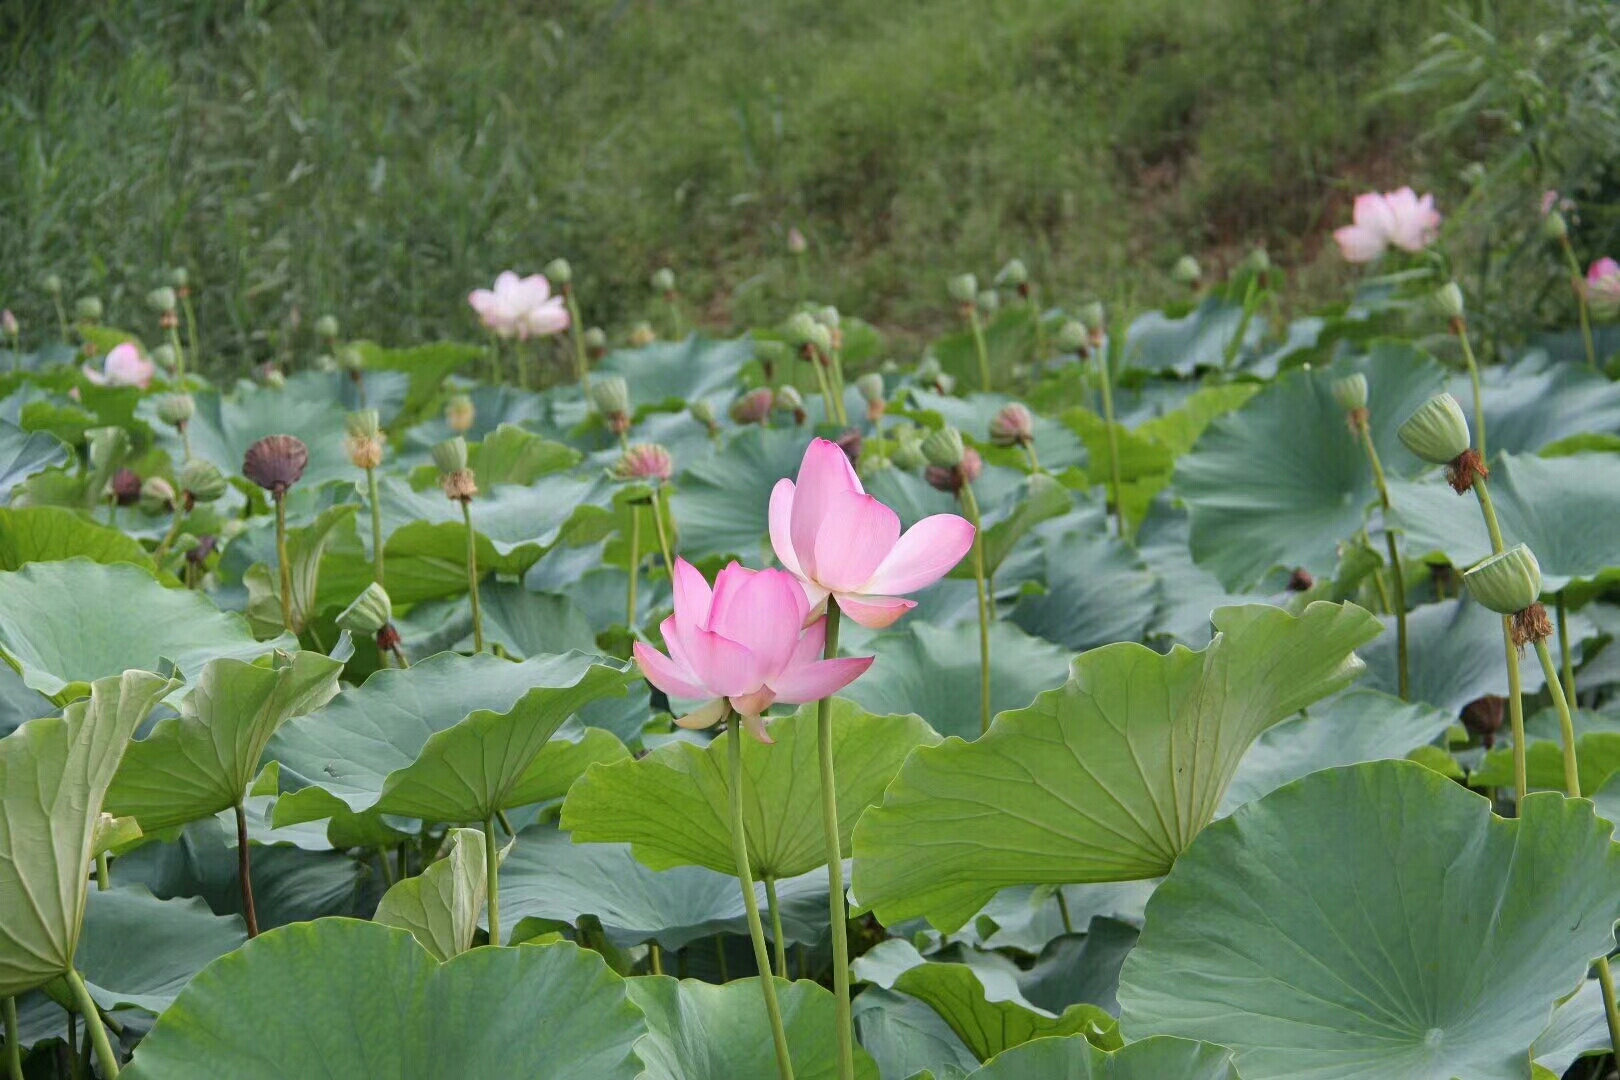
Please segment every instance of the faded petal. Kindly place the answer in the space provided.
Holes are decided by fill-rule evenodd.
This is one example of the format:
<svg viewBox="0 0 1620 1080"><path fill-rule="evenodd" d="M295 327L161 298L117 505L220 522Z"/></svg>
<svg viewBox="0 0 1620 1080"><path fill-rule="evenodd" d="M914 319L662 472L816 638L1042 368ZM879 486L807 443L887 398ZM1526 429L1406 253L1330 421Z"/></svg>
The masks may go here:
<svg viewBox="0 0 1620 1080"><path fill-rule="evenodd" d="M1385 251L1386 243L1383 234L1359 225L1343 226L1333 232L1333 236L1346 260L1353 263L1364 263L1373 261Z"/></svg>
<svg viewBox="0 0 1620 1080"><path fill-rule="evenodd" d="M725 697L721 697L709 702L674 721L680 727L695 730L702 730L713 726L723 720L730 711L730 704Z"/></svg>

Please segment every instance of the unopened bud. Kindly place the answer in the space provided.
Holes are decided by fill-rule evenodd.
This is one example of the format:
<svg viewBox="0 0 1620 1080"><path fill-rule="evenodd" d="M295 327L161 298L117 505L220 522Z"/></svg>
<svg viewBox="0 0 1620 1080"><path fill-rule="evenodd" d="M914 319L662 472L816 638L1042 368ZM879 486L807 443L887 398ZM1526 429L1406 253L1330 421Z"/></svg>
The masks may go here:
<svg viewBox="0 0 1620 1080"><path fill-rule="evenodd" d="M1545 215L1542 222L1542 236L1551 241L1560 242L1567 238L1568 232L1568 225L1564 216L1558 209L1554 208Z"/></svg>
<svg viewBox="0 0 1620 1080"><path fill-rule="evenodd" d="M167 372L171 372L176 368L177 356L172 344L163 343L154 347L150 353L150 358L155 365Z"/></svg>
<svg viewBox="0 0 1620 1080"><path fill-rule="evenodd" d="M149 307L160 313L171 313L175 311L178 302L175 290L167 285L151 290L146 297L146 301Z"/></svg>
<svg viewBox="0 0 1620 1080"><path fill-rule="evenodd" d="M883 415L886 409L885 387L883 376L874 371L861 376L855 380L855 386L867 405L868 419L874 421Z"/></svg>
<svg viewBox="0 0 1620 1080"><path fill-rule="evenodd" d="M979 292L976 298L976 305L980 313L987 317L994 315L999 310L1000 302L999 294L993 289L986 289Z"/></svg>
<svg viewBox="0 0 1620 1080"><path fill-rule="evenodd" d="M607 337L605 332L601 327L592 326L584 331L582 338L584 346L592 356L599 356L605 352L607 347Z"/></svg>
<svg viewBox="0 0 1620 1080"><path fill-rule="evenodd" d="M447 426L454 432L461 434L471 429L476 419L476 406L467 394L456 394L446 402L444 416Z"/></svg>
<svg viewBox="0 0 1620 1080"><path fill-rule="evenodd" d="M622 376L609 374L595 376L591 384L590 397L596 410L610 429L617 434L629 428L631 407L627 382Z"/></svg>
<svg viewBox="0 0 1620 1080"><path fill-rule="evenodd" d="M1103 304L1099 301L1091 301L1081 307L1076 314L1079 321L1087 328L1089 337L1094 340L1104 333L1105 319L1105 310Z"/></svg>
<svg viewBox="0 0 1620 1080"><path fill-rule="evenodd" d="M131 506L140 499L143 485L141 477L131 468L121 467L115 471L107 486L107 492L118 506Z"/></svg>
<svg viewBox="0 0 1620 1080"><path fill-rule="evenodd" d="M1436 313L1449 320L1463 319L1465 312L1464 297L1459 285L1454 281L1449 281L1430 294L1429 303Z"/></svg>
<svg viewBox="0 0 1620 1080"><path fill-rule="evenodd" d="M63 292L63 284L60 278L57 274L52 273L45 276L41 282L43 288L49 295L58 296Z"/></svg>
<svg viewBox="0 0 1620 1080"><path fill-rule="evenodd" d="M1252 273L1264 273L1270 270L1272 264L1266 249L1262 247L1258 247L1251 250L1240 263L1240 269Z"/></svg>
<svg viewBox="0 0 1620 1080"><path fill-rule="evenodd" d="M1078 352L1085 348L1088 340L1086 325L1077 320L1069 319L1062 324L1056 336L1056 344L1061 352Z"/></svg>
<svg viewBox="0 0 1620 1080"><path fill-rule="evenodd" d="M337 338L340 328L337 318L331 314L322 314L315 322L314 329L317 336L323 339L330 340Z"/></svg>
<svg viewBox="0 0 1620 1080"><path fill-rule="evenodd" d="M1032 442L1034 435L1033 428L1034 420L1031 411L1021 403L1013 402L1003 407L992 419L989 426L990 439L995 445L1005 447L1017 445L1026 446Z"/></svg>
<svg viewBox="0 0 1620 1080"><path fill-rule="evenodd" d="M654 290L665 294L672 293L676 287L676 279L674 271L666 266L655 271L651 277L651 285Z"/></svg>
<svg viewBox="0 0 1620 1080"><path fill-rule="evenodd" d="M947 426L931 432L923 441L921 449L930 464L952 469L962 463L965 451L962 435L955 427Z"/></svg>
<svg viewBox="0 0 1620 1080"><path fill-rule="evenodd" d="M372 581L336 618L336 626L357 635L372 635L389 625L392 619L391 599L382 585Z"/></svg>
<svg viewBox="0 0 1620 1080"><path fill-rule="evenodd" d="M176 503L176 493L172 484L161 476L152 476L142 482L139 491L139 499L142 510L149 514L159 514L173 509Z"/></svg>
<svg viewBox="0 0 1620 1080"><path fill-rule="evenodd" d="M790 228L787 237L787 247L790 254L801 255L807 251L807 241L805 236L797 226Z"/></svg>
<svg viewBox="0 0 1620 1080"><path fill-rule="evenodd" d="M951 277L947 283L947 289L951 298L962 305L971 305L976 302L978 291L977 277L969 272Z"/></svg>
<svg viewBox="0 0 1620 1080"><path fill-rule="evenodd" d="M712 407L706 400L693 401L689 406L689 412L694 419L708 429L711 434L717 429L717 419Z"/></svg>
<svg viewBox="0 0 1620 1080"><path fill-rule="evenodd" d="M612 468L615 479L630 481L664 482L672 478L674 465L672 457L667 448L658 444L636 444L627 449Z"/></svg>
<svg viewBox="0 0 1620 1080"><path fill-rule="evenodd" d="M19 334L20 327L17 318L9 308L0 312L0 329L6 336L14 338Z"/></svg>
<svg viewBox="0 0 1620 1080"><path fill-rule="evenodd" d="M928 467L928 460L922 449L922 438L916 428L905 428L896 433L896 445L890 454L890 459L896 468L913 472Z"/></svg>
<svg viewBox="0 0 1620 1080"><path fill-rule="evenodd" d="M349 414L345 419L346 434L345 447L351 462L355 467L368 470L378 468L383 457L384 443L380 428L380 419L377 410L361 410Z"/></svg>
<svg viewBox="0 0 1620 1080"><path fill-rule="evenodd" d="M178 290L183 290L188 288L189 284L189 274L186 268L182 267L177 267L170 271L170 282L172 286Z"/></svg>
<svg viewBox="0 0 1620 1080"><path fill-rule="evenodd" d="M1366 408L1368 399L1368 382L1364 373L1354 373L1333 381L1330 390L1335 401L1346 413Z"/></svg>
<svg viewBox="0 0 1620 1080"><path fill-rule="evenodd" d="M740 424L763 423L768 419L774 405L774 395L769 387L761 387L744 393L734 400L730 408L730 416L733 421Z"/></svg>
<svg viewBox="0 0 1620 1080"><path fill-rule="evenodd" d="M559 286L565 286L570 284L572 280L572 271L570 263L564 258L558 257L550 261L544 268L544 276L553 284Z"/></svg>
<svg viewBox="0 0 1620 1080"><path fill-rule="evenodd" d="M93 296L86 296L76 299L74 307L76 318L81 321L91 323L99 322L103 315L103 304L99 297Z"/></svg>
<svg viewBox="0 0 1620 1080"><path fill-rule="evenodd" d="M996 284L1016 288L1026 285L1028 281L1028 274L1026 266L1021 259L1014 258L1005 263L997 274L995 280Z"/></svg>
<svg viewBox="0 0 1620 1080"><path fill-rule="evenodd" d="M157 413L162 422L180 428L193 417L195 408L194 401L189 394L177 393L162 396L157 403Z"/></svg>
<svg viewBox="0 0 1620 1080"><path fill-rule="evenodd" d="M465 439L458 435L435 444L431 449L432 458L441 475L448 474L467 469L469 459L468 446Z"/></svg>
<svg viewBox="0 0 1620 1080"><path fill-rule="evenodd" d="M803 397L799 390L791 384L784 384L776 390L774 396L774 408L793 413L795 424L802 424L808 418Z"/></svg>
<svg viewBox="0 0 1620 1080"><path fill-rule="evenodd" d="M1174 264L1171 271L1171 279L1178 284L1186 286L1195 286L1201 278L1201 268L1196 258L1189 254L1184 254Z"/></svg>
<svg viewBox="0 0 1620 1080"><path fill-rule="evenodd" d="M650 323L644 320L634 324L628 336L628 342L632 347L641 348L652 344L657 340L657 336Z"/></svg>

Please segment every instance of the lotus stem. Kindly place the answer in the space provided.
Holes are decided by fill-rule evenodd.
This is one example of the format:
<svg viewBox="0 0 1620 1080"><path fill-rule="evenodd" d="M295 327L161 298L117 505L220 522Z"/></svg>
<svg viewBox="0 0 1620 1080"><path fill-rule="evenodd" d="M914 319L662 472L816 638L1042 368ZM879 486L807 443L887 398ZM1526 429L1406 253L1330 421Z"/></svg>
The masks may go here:
<svg viewBox="0 0 1620 1080"><path fill-rule="evenodd" d="M576 377L585 391L589 392L590 382L589 363L583 340L580 311L571 284L563 286L562 291L570 317L570 328L575 357Z"/></svg>
<svg viewBox="0 0 1620 1080"><path fill-rule="evenodd" d="M723 935L717 935L714 939L720 983L729 982L728 966L725 951Z"/></svg>
<svg viewBox="0 0 1620 1080"><path fill-rule="evenodd" d="M847 426L849 422L845 401L845 383L842 369L841 350L835 346L829 352L830 357L829 378L838 407L840 423Z"/></svg>
<svg viewBox="0 0 1620 1080"><path fill-rule="evenodd" d="M241 904L249 938L255 937L259 934L251 877L251 858L244 803L239 799L235 805L238 846L238 870Z"/></svg>
<svg viewBox="0 0 1620 1080"><path fill-rule="evenodd" d="M1045 359L1046 345L1044 328L1034 286L1031 284L1026 295L1026 301L1033 323L1034 332L1033 357L1033 362L1038 365Z"/></svg>
<svg viewBox="0 0 1620 1080"><path fill-rule="evenodd" d="M293 614L291 566L287 548L286 533L285 494L276 494L274 498L276 514L276 542L279 568L280 594L284 630L296 633Z"/></svg>
<svg viewBox="0 0 1620 1080"><path fill-rule="evenodd" d="M1031 473L1042 472L1033 439L1032 438L1023 442L1022 445L1029 463Z"/></svg>
<svg viewBox="0 0 1620 1080"><path fill-rule="evenodd" d="M1256 302L1259 279L1257 275L1250 277L1245 293L1240 321L1231 339L1227 343L1223 353L1222 370L1229 370L1240 351L1257 305Z"/></svg>
<svg viewBox="0 0 1620 1080"><path fill-rule="evenodd" d="M64 307L59 292L53 295L53 300L58 321L61 340L66 344L70 341L68 325Z"/></svg>
<svg viewBox="0 0 1620 1080"><path fill-rule="evenodd" d="M827 415L827 422L835 424L843 423L840 419L840 403L834 397L826 368L821 359L819 353L812 353L810 360L815 372L819 388L825 404Z"/></svg>
<svg viewBox="0 0 1620 1080"><path fill-rule="evenodd" d="M499 859L495 838L496 820L493 814L485 819L483 827L485 846L488 920L489 943L498 947L502 942L500 926L498 893Z"/></svg>
<svg viewBox="0 0 1620 1080"><path fill-rule="evenodd" d="M854 1080L852 1009L849 994L849 962L843 873L832 739L831 698L822 698L817 705L818 750L825 845L829 876L829 911L840 1080ZM837 658L841 612L836 603L829 603L826 619L824 659Z"/></svg>
<svg viewBox="0 0 1620 1080"><path fill-rule="evenodd" d="M182 309L184 313L187 329L187 347L192 357L194 368L200 371L199 349L197 327L194 308L190 298L189 290L180 290L180 297Z"/></svg>
<svg viewBox="0 0 1620 1080"><path fill-rule="evenodd" d="M160 564L178 537L185 518L185 513L180 507L176 507L173 513L173 518L169 529L153 553L152 557L154 564Z"/></svg>
<svg viewBox="0 0 1620 1080"><path fill-rule="evenodd" d="M969 306L967 314L974 342L979 369L981 390L988 393L991 389L991 375L986 342L980 317L976 306Z"/></svg>
<svg viewBox="0 0 1620 1080"><path fill-rule="evenodd" d="M1364 420L1357 425L1372 467L1379 492L1384 518L1384 533L1393 577L1394 611L1396 617L1399 697L1403 700L1409 700L1409 675L1407 609L1404 568L1396 538L1389 519L1392 509L1386 477L1381 464L1381 460L1371 436L1370 425Z"/></svg>
<svg viewBox="0 0 1620 1080"><path fill-rule="evenodd" d="M473 528L470 511L470 500L461 500L467 536L467 565L468 583L473 625L474 649L475 654L483 651L484 643L479 592L479 577L477 567L477 558L476 535Z"/></svg>
<svg viewBox="0 0 1620 1080"><path fill-rule="evenodd" d="M989 600L988 584L984 563L980 509L970 482L964 481L959 493L965 513L975 530L973 552L979 623L981 694L981 735L988 732L991 720L991 663L990 624L992 616Z"/></svg>
<svg viewBox="0 0 1620 1080"><path fill-rule="evenodd" d="M24 1080L21 1058L20 1039L20 1029L15 998L7 995L3 1003L5 1040L8 1072L8 1080Z"/></svg>
<svg viewBox="0 0 1620 1080"><path fill-rule="evenodd" d="M1620 1061L1620 1006L1617 1006L1615 986L1610 965L1606 956L1598 959L1595 965L1605 1011L1606 1021L1611 1041L1611 1048L1615 1048L1616 1058Z"/></svg>
<svg viewBox="0 0 1620 1080"><path fill-rule="evenodd" d="M1580 267L1566 233L1561 239L1561 246L1571 274L1571 286L1577 300L1580 326L1588 364L1590 368L1596 369L1595 349L1588 304L1583 286Z"/></svg>
<svg viewBox="0 0 1620 1080"><path fill-rule="evenodd" d="M106 891L111 888L110 869L110 863L106 853L102 852L96 856L96 878L98 891Z"/></svg>
<svg viewBox="0 0 1620 1080"><path fill-rule="evenodd" d="M111 1080L119 1075L119 1060L112 1048L98 1009L85 984L75 969L70 966L63 975L72 992L79 1011L83 1017L88 1037L93 1044L101 1066L104 1080Z"/></svg>
<svg viewBox="0 0 1620 1080"><path fill-rule="evenodd" d="M1063 927L1066 934L1074 934L1073 924L1065 896L1061 885L1056 888L1055 894Z"/></svg>
<svg viewBox="0 0 1620 1080"><path fill-rule="evenodd" d="M1103 347L1097 346L1097 364L1109 450L1110 462L1111 502L1115 517L1117 535L1123 539L1125 533L1123 517L1121 473L1111 388L1111 368Z"/></svg>
<svg viewBox="0 0 1620 1080"><path fill-rule="evenodd" d="M1461 345L1466 366L1471 380L1474 409L1474 420L1478 453L1482 460L1487 460L1486 426L1479 369L1470 342L1466 323L1459 319L1455 324L1455 332Z"/></svg>
<svg viewBox="0 0 1620 1080"><path fill-rule="evenodd" d="M787 979L786 941L784 936L775 878L767 874L764 879L769 911L771 916L776 976Z"/></svg>
<svg viewBox="0 0 1620 1080"><path fill-rule="evenodd" d="M663 518L660 490L655 486L651 500L651 513L656 529L662 555L667 573L673 576L673 560L671 547Z"/></svg>
<svg viewBox="0 0 1620 1080"><path fill-rule="evenodd" d="M372 531L373 547L374 577L378 585L386 589L385 574L385 552L384 547L378 482L375 468L368 468L366 472Z"/></svg>
<svg viewBox="0 0 1620 1080"><path fill-rule="evenodd" d="M637 600L639 565L641 560L640 543L640 518L638 505L633 504L629 506L631 519L629 562L629 574L627 588L627 627L633 635L637 624Z"/></svg>
<svg viewBox="0 0 1620 1080"><path fill-rule="evenodd" d="M1571 709L1578 709L1575 678L1569 637L1567 627L1567 613L1568 607L1564 589L1556 593L1556 627L1559 640L1562 676L1564 693Z"/></svg>
<svg viewBox="0 0 1620 1080"><path fill-rule="evenodd" d="M748 856L743 804L742 731L740 719L733 710L727 719L732 845L766 1011L770 1023L780 1080L792 1080L793 1069L757 903Z"/></svg>
<svg viewBox="0 0 1620 1080"><path fill-rule="evenodd" d="M649 950L648 954L650 973L656 975L664 974L662 958L662 947L654 940L649 943Z"/></svg>
<svg viewBox="0 0 1620 1080"><path fill-rule="evenodd" d="M671 329L671 339L678 341L684 337L684 324L677 298L673 292L665 295L665 303Z"/></svg>
<svg viewBox="0 0 1620 1080"><path fill-rule="evenodd" d="M185 361L185 351L181 344L177 324L170 327L169 333L171 346L174 350L176 358L176 383L183 386L186 374Z"/></svg>
<svg viewBox="0 0 1620 1080"><path fill-rule="evenodd" d="M1509 715L1513 744L1516 802L1522 803L1528 789L1528 778L1522 697L1522 681L1520 671L1518 647L1513 643L1511 617L1503 616L1501 621L1509 690L1508 699ZM1506 550L1500 526L1485 478L1476 476L1472 486L1477 498L1491 541L1493 554L1499 554Z"/></svg>

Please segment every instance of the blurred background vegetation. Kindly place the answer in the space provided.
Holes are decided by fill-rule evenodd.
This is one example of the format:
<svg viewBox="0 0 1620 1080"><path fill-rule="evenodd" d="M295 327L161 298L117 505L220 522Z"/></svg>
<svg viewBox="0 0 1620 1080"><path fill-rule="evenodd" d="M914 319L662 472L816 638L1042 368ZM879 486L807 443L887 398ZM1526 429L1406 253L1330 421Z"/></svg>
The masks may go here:
<svg viewBox="0 0 1620 1080"><path fill-rule="evenodd" d="M672 265L699 322L718 331L781 318L801 290L785 234L803 229L808 294L911 335L949 324L944 278L1022 256L1049 297L1144 305L1176 294L1167 270L1186 251L1217 274L1258 243L1290 272L1289 303L1297 308L1338 298L1348 277L1328 238L1357 190L1408 183L1437 193L1449 225L1472 298L1513 297L1513 260L1540 261L1529 204L1550 183L1582 198L1582 229L1614 231L1616 5L1594 0L1153 0L528 0L190 0L7 0L0 18L0 300L40 333L55 320L39 281L49 272L107 302L107 321L137 328L152 320L140 301L172 265L190 268L215 366L268 356L330 311L350 334L393 344L476 333L465 294L508 266L534 272L557 254L572 260L588 320L621 331L647 309L652 269ZM1515 318L1562 318L1567 288L1523 299Z"/></svg>

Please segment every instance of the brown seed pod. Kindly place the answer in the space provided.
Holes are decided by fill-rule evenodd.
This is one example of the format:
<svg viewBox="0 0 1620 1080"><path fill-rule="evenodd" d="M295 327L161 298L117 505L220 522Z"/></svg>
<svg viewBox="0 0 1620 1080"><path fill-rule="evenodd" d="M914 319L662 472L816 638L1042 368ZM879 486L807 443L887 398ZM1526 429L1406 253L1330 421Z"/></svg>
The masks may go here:
<svg viewBox="0 0 1620 1080"><path fill-rule="evenodd" d="M301 477L308 461L308 448L303 441L291 435L279 434L264 437L253 444L244 455L243 475L278 499Z"/></svg>
<svg viewBox="0 0 1620 1080"><path fill-rule="evenodd" d="M1471 702L1462 709L1461 720L1467 731L1480 738L1485 749L1491 749L1494 745L1497 732L1501 729L1503 723L1505 698L1495 695L1485 695Z"/></svg>

